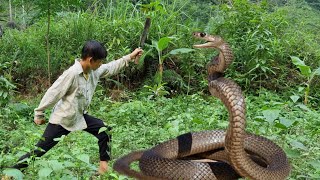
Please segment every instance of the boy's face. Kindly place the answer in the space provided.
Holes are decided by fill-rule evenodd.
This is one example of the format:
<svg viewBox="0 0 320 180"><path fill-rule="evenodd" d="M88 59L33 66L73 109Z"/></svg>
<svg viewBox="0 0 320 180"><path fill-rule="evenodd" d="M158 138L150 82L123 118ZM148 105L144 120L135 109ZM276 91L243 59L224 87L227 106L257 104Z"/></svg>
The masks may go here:
<svg viewBox="0 0 320 180"><path fill-rule="evenodd" d="M93 60L91 57L90 62L90 68L93 70L95 70L99 68L102 64L102 60L98 59L100 60Z"/></svg>

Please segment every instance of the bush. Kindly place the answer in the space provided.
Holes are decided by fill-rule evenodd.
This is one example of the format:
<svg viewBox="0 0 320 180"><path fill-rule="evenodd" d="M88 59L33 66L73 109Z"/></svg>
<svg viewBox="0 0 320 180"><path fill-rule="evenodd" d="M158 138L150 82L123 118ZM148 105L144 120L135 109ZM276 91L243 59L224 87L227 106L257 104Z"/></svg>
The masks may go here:
<svg viewBox="0 0 320 180"><path fill-rule="evenodd" d="M245 88L259 89L263 87L270 89L285 90L298 85L302 82L298 72L290 62L290 56L296 56L303 60L313 68L318 67L320 59L319 37L317 29L320 20L319 13L311 8L305 3L291 0L286 3L275 0L268 4L266 0L258 1L235 0L231 3L226 1L208 3L191 0L186 1L178 0L172 1L157 1L144 1L150 4L133 3L126 1L121 1L105 5L101 2L91 10L78 12L67 11L55 12L52 16L50 35L51 76L53 80L65 69L72 64L75 58L79 56L79 52L85 40L95 39L105 44L109 52L108 60L116 59L129 52L139 45L140 36L146 15L151 18L151 26L144 51L150 53L146 56L143 67L131 66L118 76L112 77L113 81L105 81L106 85L116 86L115 80L130 88L142 87L144 82L152 82L158 65L157 52L151 46L152 39L156 41L164 37L175 37L162 54L166 54L176 48L191 48L194 41L190 34L194 31L198 30L220 35L232 46L235 56L235 61L228 70L228 74L233 77ZM19 83L19 89L29 92L40 92L49 85L48 81L46 45L45 41L46 27L46 18L35 19L35 23L23 31L11 30L6 32L0 40L0 48L3 53L0 56L0 62L11 61L17 61L21 64L12 71L12 81ZM176 86L179 93L202 91L206 85L206 72L205 65L212 56L207 50L183 55L170 56L163 62L164 70L175 71L178 75L180 84L187 84L187 87ZM319 80L315 78L314 83L318 84ZM194 11L201 7L201 11Z"/></svg>
<svg viewBox="0 0 320 180"><path fill-rule="evenodd" d="M234 51L235 56L235 60L229 71L237 80L242 86L247 87L256 88L265 87L269 89L276 89L281 90L293 87L300 83L298 72L292 71L293 67L290 62L290 56L294 55L310 59L316 64L320 63L318 36L314 26L317 26L320 19L318 13L309 13L310 7L304 4L300 7L296 7L296 4L290 3L284 6L279 7L269 5L266 0L255 4L245 0L235 0L232 5L223 4L215 6L215 10L206 26L206 31L211 33L220 35L226 39L231 45ZM305 14L309 14L309 17L305 18Z"/></svg>

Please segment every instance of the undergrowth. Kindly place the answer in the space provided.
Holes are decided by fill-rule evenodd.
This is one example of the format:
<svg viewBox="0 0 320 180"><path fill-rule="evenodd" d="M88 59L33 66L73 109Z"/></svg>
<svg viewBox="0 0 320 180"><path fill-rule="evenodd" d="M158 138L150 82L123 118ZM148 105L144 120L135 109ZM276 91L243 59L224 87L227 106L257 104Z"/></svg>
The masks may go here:
<svg viewBox="0 0 320 180"><path fill-rule="evenodd" d="M106 124L112 127L112 157L111 166L116 158L135 150L147 149L159 143L187 132L218 129L225 129L228 124L228 113L220 101L210 96L197 94L180 96L173 98L159 98L151 100L140 94L128 94L126 101L114 102L104 95L102 90L98 90L90 108L90 114L103 119ZM292 166L292 171L289 179L315 179L320 178L319 130L320 122L318 118L320 113L310 109L298 101L294 102L290 97L284 98L268 91L263 91L258 95L247 95L247 131L253 133L264 136L274 141L284 149L288 156ZM11 172L6 168L2 173L12 173L25 179L32 179L36 178L43 179L79 179L91 177L97 169L99 158L97 140L86 132L74 132L69 135L60 139L59 144L42 157L30 162L30 166L23 175L18 172ZM44 130L45 126L35 126L32 121L32 110L36 105L25 102L19 102L11 105L5 109L1 110L1 136L0 151L1 155L0 162L2 167L12 165L21 154L32 149ZM113 170L102 178L107 179L125 179Z"/></svg>

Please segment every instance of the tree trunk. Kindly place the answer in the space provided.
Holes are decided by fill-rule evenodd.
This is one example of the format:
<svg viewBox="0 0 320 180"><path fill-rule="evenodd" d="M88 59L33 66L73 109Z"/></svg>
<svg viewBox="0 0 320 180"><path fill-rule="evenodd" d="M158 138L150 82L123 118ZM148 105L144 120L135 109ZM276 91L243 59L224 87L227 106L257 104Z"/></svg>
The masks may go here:
<svg viewBox="0 0 320 180"><path fill-rule="evenodd" d="M11 0L9 0L9 22L12 22L13 20L12 13Z"/></svg>
<svg viewBox="0 0 320 180"><path fill-rule="evenodd" d="M25 12L24 1L22 0L22 28L25 29L26 29L26 25L25 16Z"/></svg>
<svg viewBox="0 0 320 180"><path fill-rule="evenodd" d="M48 3L48 7L47 11L48 9L47 16L47 22L48 20L47 27L46 41L47 53L47 60L48 70L47 68L48 74L48 83L50 87L51 83L51 79L50 66L50 45L49 41L50 25L50 18L51 14L50 13L50 9L51 1L49 0Z"/></svg>

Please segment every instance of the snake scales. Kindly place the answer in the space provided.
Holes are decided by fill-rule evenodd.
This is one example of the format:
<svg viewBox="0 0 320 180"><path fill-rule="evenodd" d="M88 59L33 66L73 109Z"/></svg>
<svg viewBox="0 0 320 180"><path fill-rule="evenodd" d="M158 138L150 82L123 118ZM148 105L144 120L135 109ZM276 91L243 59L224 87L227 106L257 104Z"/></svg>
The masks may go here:
<svg viewBox="0 0 320 180"><path fill-rule="evenodd" d="M208 72L209 90L212 95L217 97L221 100L228 110L229 114L229 124L227 131L217 130L188 133L181 135L174 139L162 143L146 151L139 151L133 152L117 160L114 165L114 169L120 173L139 179L237 179L241 177L258 180L283 180L290 174L290 166L285 153L281 148L271 141L263 137L251 134L245 132L245 111L246 111L244 98L240 87L233 81L223 77L223 73L233 60L233 56L230 46L220 37L197 32L192 35L199 39L207 41L205 44L194 45L195 48L213 48L219 50L219 55L211 60L207 68ZM140 172L130 169L130 164L134 161L139 161ZM216 160L216 162L201 162L191 160L201 158Z"/></svg>

